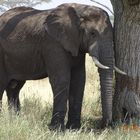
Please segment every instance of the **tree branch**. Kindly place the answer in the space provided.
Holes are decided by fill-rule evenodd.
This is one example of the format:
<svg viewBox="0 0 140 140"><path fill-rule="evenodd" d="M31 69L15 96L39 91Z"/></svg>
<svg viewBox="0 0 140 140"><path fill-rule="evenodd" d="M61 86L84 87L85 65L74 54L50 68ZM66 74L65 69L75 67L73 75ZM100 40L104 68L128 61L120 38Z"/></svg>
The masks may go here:
<svg viewBox="0 0 140 140"><path fill-rule="evenodd" d="M112 15L114 15L114 12L107 6L103 4L101 4L101 3L94 0L91 0L91 1L104 7L108 10L109 10Z"/></svg>
<svg viewBox="0 0 140 140"><path fill-rule="evenodd" d="M0 11L3 12L7 10L8 9L18 6L26 6L33 7L37 5L42 3L43 2L48 2L51 0L0 0Z"/></svg>

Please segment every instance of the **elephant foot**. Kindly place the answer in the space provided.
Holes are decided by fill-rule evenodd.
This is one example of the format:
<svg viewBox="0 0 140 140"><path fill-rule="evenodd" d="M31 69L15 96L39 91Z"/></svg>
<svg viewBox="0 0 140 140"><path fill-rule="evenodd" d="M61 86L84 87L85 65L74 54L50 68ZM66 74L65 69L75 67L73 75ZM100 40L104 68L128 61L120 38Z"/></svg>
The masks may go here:
<svg viewBox="0 0 140 140"><path fill-rule="evenodd" d="M66 125L66 128L69 129L77 130L80 129L81 125L80 120L76 120L74 121L68 121Z"/></svg>
<svg viewBox="0 0 140 140"><path fill-rule="evenodd" d="M57 117L53 118L51 122L48 126L49 130L52 131L64 132L65 130L64 119L60 118L60 116L55 116Z"/></svg>
<svg viewBox="0 0 140 140"><path fill-rule="evenodd" d="M56 123L58 124L49 124L48 127L50 131L54 131L63 132L65 131L65 125L60 123Z"/></svg>
<svg viewBox="0 0 140 140"><path fill-rule="evenodd" d="M112 127L112 121L108 120L106 120L102 119L101 124L101 129L108 128L108 127Z"/></svg>

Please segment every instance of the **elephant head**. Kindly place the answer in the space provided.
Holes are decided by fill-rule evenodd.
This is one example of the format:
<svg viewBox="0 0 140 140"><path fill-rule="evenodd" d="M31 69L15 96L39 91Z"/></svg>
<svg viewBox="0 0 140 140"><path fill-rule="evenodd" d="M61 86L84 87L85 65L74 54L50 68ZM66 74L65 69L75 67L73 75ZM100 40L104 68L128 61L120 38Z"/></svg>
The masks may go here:
<svg viewBox="0 0 140 140"><path fill-rule="evenodd" d="M109 124L111 122L112 118L112 93L113 87L112 89L113 77L113 69L120 73L125 74L125 73L118 69L114 64L114 60L113 39L113 31L112 26L110 22L108 14L106 12L99 8L91 6L75 4L64 4L53 10L47 18L45 23L44 24L45 28L50 36L59 42L64 48L64 49L72 54L72 56L77 56L79 52L89 53L89 54L93 59L95 63L99 68L100 77L101 91L102 107L103 121L103 125L105 126Z"/></svg>

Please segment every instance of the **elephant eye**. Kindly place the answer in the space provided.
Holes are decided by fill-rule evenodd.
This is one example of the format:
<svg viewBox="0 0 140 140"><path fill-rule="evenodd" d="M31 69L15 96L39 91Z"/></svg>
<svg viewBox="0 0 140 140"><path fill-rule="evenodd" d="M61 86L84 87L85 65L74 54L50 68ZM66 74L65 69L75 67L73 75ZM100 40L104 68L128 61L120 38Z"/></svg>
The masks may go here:
<svg viewBox="0 0 140 140"><path fill-rule="evenodd" d="M96 37L96 36L95 32L92 32L90 33L92 37Z"/></svg>

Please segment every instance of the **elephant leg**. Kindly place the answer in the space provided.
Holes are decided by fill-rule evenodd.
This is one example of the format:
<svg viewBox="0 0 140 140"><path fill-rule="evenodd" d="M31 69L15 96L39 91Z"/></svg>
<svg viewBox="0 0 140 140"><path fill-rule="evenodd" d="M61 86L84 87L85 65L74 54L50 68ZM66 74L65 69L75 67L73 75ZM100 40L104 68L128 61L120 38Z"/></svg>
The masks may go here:
<svg viewBox="0 0 140 140"><path fill-rule="evenodd" d="M84 55L81 59L81 61L77 66L72 69L71 76L70 90L69 97L69 108L68 117L68 121L66 125L66 128L71 129L79 129L81 126L81 111L83 98L85 83L85 57Z"/></svg>
<svg viewBox="0 0 140 140"><path fill-rule="evenodd" d="M63 131L65 129L64 120L66 114L67 108L67 102L69 93L70 77L70 57L69 53L66 53L60 46L59 48L58 46L57 51L55 49L51 50L53 52L52 55L47 55L46 58L47 59L46 62L47 71L50 83L52 88L53 94L53 110L51 122L49 125L49 129L52 130L61 130Z"/></svg>
<svg viewBox="0 0 140 140"><path fill-rule="evenodd" d="M51 130L58 129L64 130L65 128L64 123L64 119L66 114L67 108L67 103L69 91L69 84L70 78L69 74L65 75L66 72L63 69L62 73L60 72L59 74L60 76L57 75L56 78L52 79L53 78L48 78L50 79L51 87L52 85L53 95L53 110L52 119L50 124L49 127Z"/></svg>
<svg viewBox="0 0 140 140"><path fill-rule="evenodd" d="M9 110L14 109L14 110L16 113L20 111L20 106L19 93L21 89L25 83L25 81L17 80L11 80L8 85L6 89L8 100L8 102Z"/></svg>
<svg viewBox="0 0 140 140"><path fill-rule="evenodd" d="M2 109L2 99L4 91L6 88L7 82L4 83L0 81L0 113Z"/></svg>
<svg viewBox="0 0 140 140"><path fill-rule="evenodd" d="M0 112L2 108L2 99L4 91L5 90L8 83L8 77L7 79L8 75L6 72L4 60L4 53L2 48L3 48L1 45L0 43Z"/></svg>

